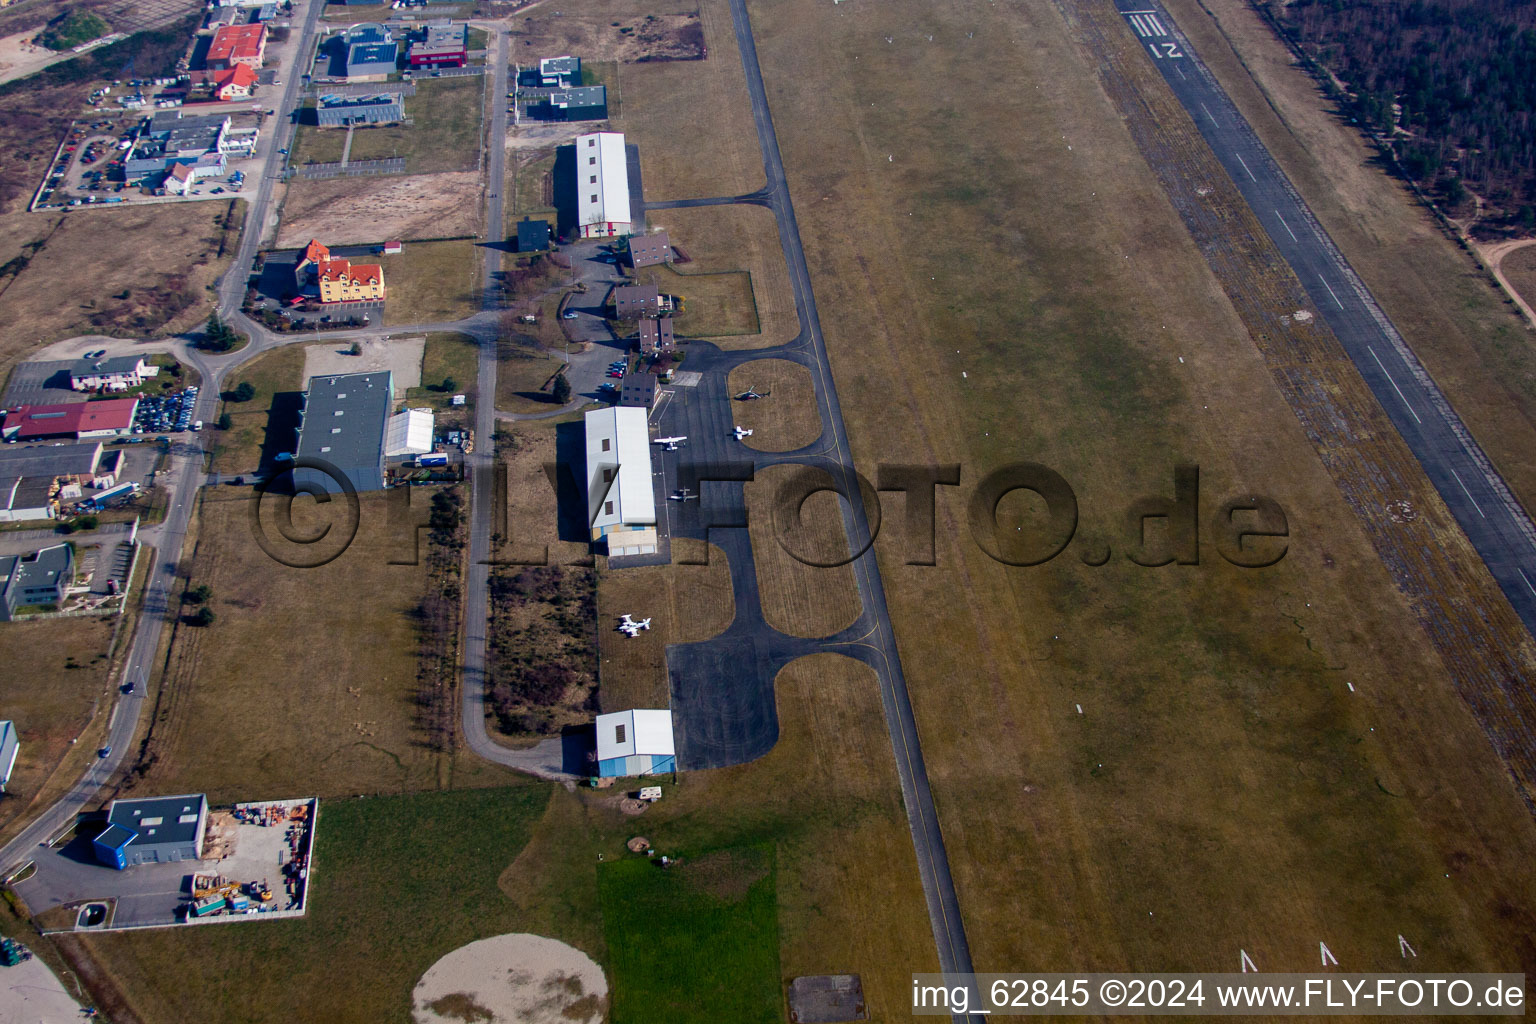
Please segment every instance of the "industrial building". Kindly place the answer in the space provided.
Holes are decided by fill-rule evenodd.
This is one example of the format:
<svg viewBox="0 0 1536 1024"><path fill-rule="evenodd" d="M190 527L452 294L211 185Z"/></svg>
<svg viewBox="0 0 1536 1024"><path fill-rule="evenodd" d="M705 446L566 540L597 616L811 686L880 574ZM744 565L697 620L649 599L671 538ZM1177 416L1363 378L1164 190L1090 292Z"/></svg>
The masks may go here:
<svg viewBox="0 0 1536 1024"><path fill-rule="evenodd" d="M543 252L550 248L550 226L548 221L525 216L517 225L517 253Z"/></svg>
<svg viewBox="0 0 1536 1024"><path fill-rule="evenodd" d="M468 62L467 34L468 28L466 23L448 23L427 25L422 37L412 43L408 52L408 64L412 69L454 67L463 67Z"/></svg>
<svg viewBox="0 0 1536 1024"><path fill-rule="evenodd" d="M0 428L0 436L7 440L27 441L55 438L70 438L83 439L124 435L131 432L138 403L137 397L48 405L24 405L6 412Z"/></svg>
<svg viewBox="0 0 1536 1024"><path fill-rule="evenodd" d="M58 544L29 554L0 558L0 620L10 621L18 610L27 607L49 605L62 608L67 593L74 583L75 556L73 548L67 544Z"/></svg>
<svg viewBox="0 0 1536 1024"><path fill-rule="evenodd" d="M101 441L74 445L0 446L0 478L19 476L49 477L94 475L97 471L104 451Z"/></svg>
<svg viewBox="0 0 1536 1024"><path fill-rule="evenodd" d="M670 263L673 257L668 233L664 230L642 235L632 235L628 240L628 250L632 267L637 269L649 266Z"/></svg>
<svg viewBox="0 0 1536 1024"><path fill-rule="evenodd" d="M215 32L206 57L206 66L211 69L231 69L235 63L243 62L253 67L260 67L264 59L264 51L267 39L267 29L265 24L253 24L220 26Z"/></svg>
<svg viewBox="0 0 1536 1024"><path fill-rule="evenodd" d="M435 417L432 408L413 408L404 410L390 417L386 428L384 448L385 458L396 458L430 453L434 447Z"/></svg>
<svg viewBox="0 0 1536 1024"><path fill-rule="evenodd" d="M527 81L518 83L543 88L568 88L582 85L582 74L580 57L568 56L541 59L536 70L531 69L523 74Z"/></svg>
<svg viewBox="0 0 1536 1024"><path fill-rule="evenodd" d="M355 43L348 48L345 60L344 75L349 81L383 80L396 72L398 60L398 45L391 41L379 42Z"/></svg>
<svg viewBox="0 0 1536 1024"><path fill-rule="evenodd" d="M609 237L628 234L631 228L630 199L625 140L623 133L599 132L577 137L575 167L578 221L581 237Z"/></svg>
<svg viewBox="0 0 1536 1024"><path fill-rule="evenodd" d="M155 113L124 161L124 173L130 181L168 170L177 161L224 170L226 155L254 147L256 131L242 132L238 140L231 134L229 115L186 115L179 109Z"/></svg>
<svg viewBox="0 0 1536 1024"><path fill-rule="evenodd" d="M139 864L200 860L206 825L208 805L203 793L176 796L114 800L108 810L107 826L93 841L94 852L101 863L120 870Z"/></svg>
<svg viewBox="0 0 1536 1024"><path fill-rule="evenodd" d="M384 455L386 430L393 402L393 379L390 371L312 377L306 390L296 457L320 459L336 467L358 491L375 491L384 489ZM335 494L340 485L321 470L301 468L294 471L295 487L313 486Z"/></svg>
<svg viewBox="0 0 1536 1024"><path fill-rule="evenodd" d="M667 316L643 319L639 322L639 347L642 354L649 355L659 355L671 352L675 347L675 340L672 317Z"/></svg>
<svg viewBox="0 0 1536 1024"><path fill-rule="evenodd" d="M403 97L400 92L363 96L322 95L316 109L317 125L324 127L343 127L352 125L393 123L404 120Z"/></svg>
<svg viewBox="0 0 1536 1024"><path fill-rule="evenodd" d="M157 376L159 368L149 363L143 357L128 356L75 360L68 369L71 389L78 391L123 390L140 385L147 378Z"/></svg>
<svg viewBox="0 0 1536 1024"><path fill-rule="evenodd" d="M12 523L45 520L55 518L55 496L57 492L53 478L44 476L7 476L0 476L0 523Z"/></svg>
<svg viewBox="0 0 1536 1024"><path fill-rule="evenodd" d="M595 719L598 774L601 778L644 776L676 771L675 745L671 712L667 710L642 710L638 709L601 715Z"/></svg>
<svg viewBox="0 0 1536 1024"><path fill-rule="evenodd" d="M568 122L604 120L608 115L606 87L599 85L554 90L529 110L530 115L541 120Z"/></svg>
<svg viewBox="0 0 1536 1024"><path fill-rule="evenodd" d="M612 299L616 318L623 320L657 315L663 311L665 307L658 286L654 284L617 285L612 292Z"/></svg>
<svg viewBox="0 0 1536 1024"><path fill-rule="evenodd" d="M658 542L655 500L652 478L647 410L629 407L614 407L585 414L586 473L591 541L606 540L609 556L655 554Z"/></svg>
<svg viewBox="0 0 1536 1024"><path fill-rule="evenodd" d="M0 793L4 793L8 787L19 751L19 737L13 721L0 719Z"/></svg>

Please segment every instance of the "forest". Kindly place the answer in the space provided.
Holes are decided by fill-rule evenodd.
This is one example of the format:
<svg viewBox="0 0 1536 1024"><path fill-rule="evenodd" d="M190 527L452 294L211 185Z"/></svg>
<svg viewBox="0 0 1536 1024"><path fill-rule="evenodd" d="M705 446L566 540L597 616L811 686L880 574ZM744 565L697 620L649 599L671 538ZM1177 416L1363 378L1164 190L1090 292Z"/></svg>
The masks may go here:
<svg viewBox="0 0 1536 1024"><path fill-rule="evenodd" d="M1345 114L1390 146L1403 173L1458 214L1470 211L1472 194L1484 201L1480 231L1536 230L1536 2L1518 0L1255 0L1256 6L1297 47L1343 85L1343 91L1324 83Z"/></svg>

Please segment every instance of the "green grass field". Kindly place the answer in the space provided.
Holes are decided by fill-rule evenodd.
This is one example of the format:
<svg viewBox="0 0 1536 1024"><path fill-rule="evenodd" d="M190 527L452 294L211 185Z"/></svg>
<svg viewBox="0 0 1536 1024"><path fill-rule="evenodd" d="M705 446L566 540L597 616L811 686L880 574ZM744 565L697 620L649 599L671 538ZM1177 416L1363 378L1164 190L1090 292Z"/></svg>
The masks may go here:
<svg viewBox="0 0 1536 1024"><path fill-rule="evenodd" d="M461 319L477 311L479 290L478 255L474 242L452 241L448 242L418 242L405 246L401 254L382 258L388 294L385 309L385 323L391 325L443 322Z"/></svg>
<svg viewBox="0 0 1536 1024"><path fill-rule="evenodd" d="M406 173L412 174L475 169L479 164L484 76L418 80L416 94L406 99L406 113L412 124L373 127L355 132L349 159L354 161L400 157L406 159Z"/></svg>
<svg viewBox="0 0 1536 1024"><path fill-rule="evenodd" d="M136 1007L148 1021L326 1021L335 1024L409 1020L410 994L418 978L441 956L471 941L520 929L514 910L498 890L498 877L527 842L549 801L550 785L530 782L512 787L321 802L310 910L303 920L247 923L99 936L86 941L87 949L111 964Z"/></svg>
<svg viewBox="0 0 1536 1024"><path fill-rule="evenodd" d="M221 473L246 473L257 469L270 427L281 426L271 422L274 395L281 392L295 392L303 389L304 345L289 345L266 353L239 368L226 379L224 391L232 395L241 383L250 383L255 389L255 396L245 403L226 399L221 402L220 413L229 413L231 420L231 429L215 432L214 470Z"/></svg>
<svg viewBox="0 0 1536 1024"><path fill-rule="evenodd" d="M779 983L774 849L766 844L689 854L676 866L663 869L657 860L636 857L602 865L597 874L613 979L612 1024L643 1024L654 1021L708 1024L719 1021L770 1024L784 1018Z"/></svg>

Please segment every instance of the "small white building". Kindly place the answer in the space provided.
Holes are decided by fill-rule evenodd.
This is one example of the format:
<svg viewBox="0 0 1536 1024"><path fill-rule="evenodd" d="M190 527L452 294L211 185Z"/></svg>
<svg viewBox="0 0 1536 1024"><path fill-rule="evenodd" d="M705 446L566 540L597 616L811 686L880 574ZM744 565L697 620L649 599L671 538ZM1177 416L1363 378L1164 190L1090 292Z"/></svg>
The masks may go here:
<svg viewBox="0 0 1536 1024"><path fill-rule="evenodd" d="M575 165L578 223L582 237L608 237L628 234L631 230L630 198L625 141L623 133L599 132L579 136L576 141L576 158Z"/></svg>
<svg viewBox="0 0 1536 1024"><path fill-rule="evenodd" d="M617 406L586 413L585 417L587 485L591 541L606 540L609 556L652 554L658 549L657 520L652 477L647 409Z"/></svg>
<svg viewBox="0 0 1536 1024"><path fill-rule="evenodd" d="M146 379L158 375L159 367L151 364L141 357L129 356L120 356L91 360L84 359L75 361L70 368L69 373L71 389L78 391L96 391L100 390L119 391L138 386Z"/></svg>
<svg viewBox="0 0 1536 1024"><path fill-rule="evenodd" d="M0 793L5 792L9 783L19 751L19 739L14 723L8 720L0 720Z"/></svg>
<svg viewBox="0 0 1536 1024"><path fill-rule="evenodd" d="M599 777L631 777L673 772L677 771L671 711L666 710L630 710L596 716L596 750Z"/></svg>
<svg viewBox="0 0 1536 1024"><path fill-rule="evenodd" d="M386 427L384 453L386 458L425 454L432 451L435 422L433 411L429 408L410 408L391 416Z"/></svg>

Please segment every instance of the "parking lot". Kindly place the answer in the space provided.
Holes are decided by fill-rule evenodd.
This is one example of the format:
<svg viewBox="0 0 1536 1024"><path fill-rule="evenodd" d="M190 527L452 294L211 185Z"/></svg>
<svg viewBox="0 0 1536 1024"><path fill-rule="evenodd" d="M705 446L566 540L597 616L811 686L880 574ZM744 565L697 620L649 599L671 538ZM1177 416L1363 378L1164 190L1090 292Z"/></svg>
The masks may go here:
<svg viewBox="0 0 1536 1024"><path fill-rule="evenodd" d="M135 417L133 429L135 434L177 432L192 429L200 429L193 416L199 389L195 386L189 386L183 390L163 395L146 395L141 398Z"/></svg>

